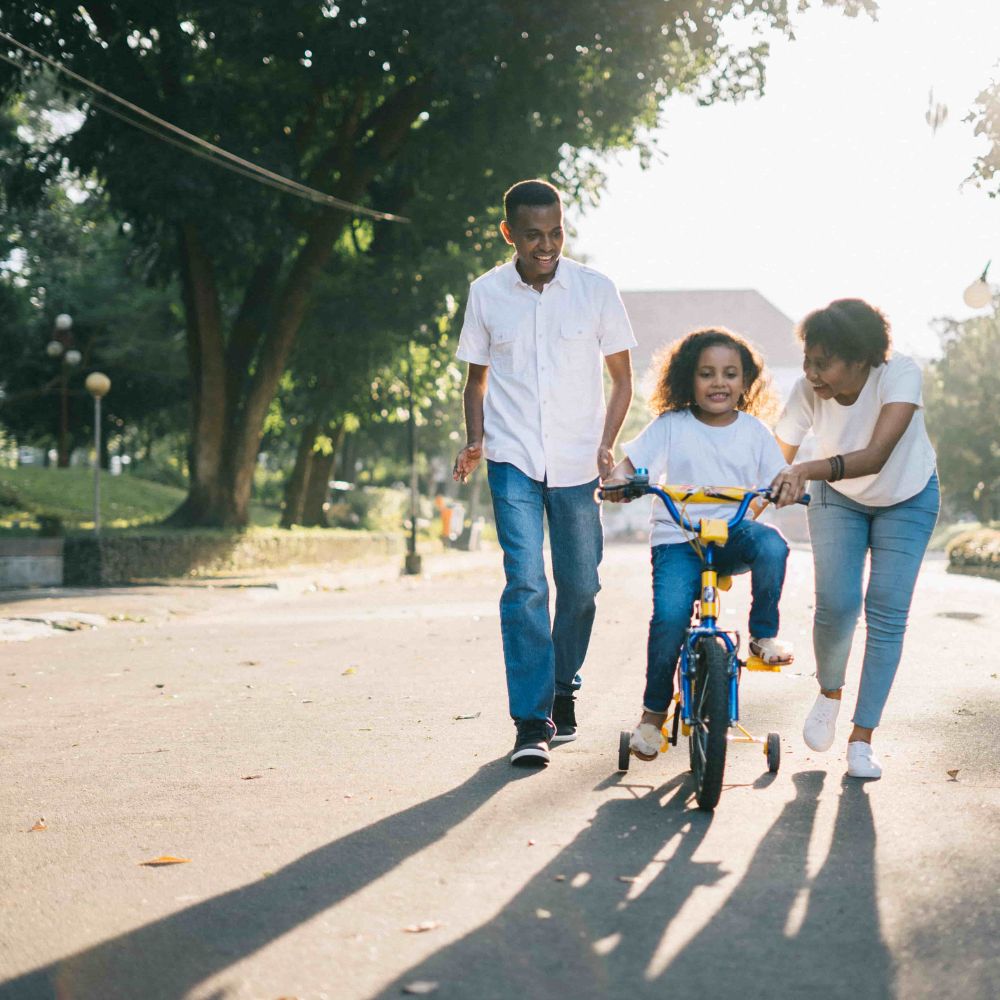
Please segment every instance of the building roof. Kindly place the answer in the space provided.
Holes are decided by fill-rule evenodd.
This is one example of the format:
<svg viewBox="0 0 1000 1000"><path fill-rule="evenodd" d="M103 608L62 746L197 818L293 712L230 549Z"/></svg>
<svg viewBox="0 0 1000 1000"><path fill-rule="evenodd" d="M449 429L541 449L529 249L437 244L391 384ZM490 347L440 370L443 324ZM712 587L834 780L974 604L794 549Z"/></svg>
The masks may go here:
<svg viewBox="0 0 1000 1000"><path fill-rule="evenodd" d="M708 326L725 326L752 341L760 351L771 370L800 368L802 356L801 348L793 336L793 321L755 289L626 291L621 293L638 343L633 352L633 367L638 379L643 378L655 353L667 343L677 340L692 330Z"/></svg>

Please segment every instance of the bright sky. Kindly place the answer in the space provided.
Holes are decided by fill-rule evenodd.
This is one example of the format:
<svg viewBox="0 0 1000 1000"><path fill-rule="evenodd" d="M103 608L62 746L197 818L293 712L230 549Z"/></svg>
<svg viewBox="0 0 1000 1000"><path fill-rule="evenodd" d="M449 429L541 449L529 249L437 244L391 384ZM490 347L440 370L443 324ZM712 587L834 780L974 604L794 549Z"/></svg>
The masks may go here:
<svg viewBox="0 0 1000 1000"><path fill-rule="evenodd" d="M938 352L938 340L929 323L937 316L970 316L961 294L992 258L992 284L1000 281L1000 201L964 181L984 144L963 120L978 92L1000 73L1000 4L995 0L882 0L878 23L819 8L798 16L795 42L773 42L764 98L703 108L686 97L669 101L660 142L667 155L644 173L633 154L612 164L600 207L570 218L578 233L572 244L593 266L611 275L623 290L685 288L757 288L794 320L837 297L860 296L883 308L893 323L895 344L903 351L928 356ZM949 119L934 135L924 119L932 86L935 101L948 105Z"/></svg>

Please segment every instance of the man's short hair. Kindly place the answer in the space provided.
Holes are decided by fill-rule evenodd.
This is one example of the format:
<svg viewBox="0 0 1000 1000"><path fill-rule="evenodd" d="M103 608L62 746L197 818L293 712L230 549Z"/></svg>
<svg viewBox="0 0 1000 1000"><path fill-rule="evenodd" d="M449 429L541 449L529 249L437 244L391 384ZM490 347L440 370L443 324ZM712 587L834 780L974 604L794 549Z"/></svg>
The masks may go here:
<svg viewBox="0 0 1000 1000"><path fill-rule="evenodd" d="M558 189L545 180L534 179L520 181L509 188L504 195L504 214L509 226L515 216L517 209L521 206L545 206L555 204L561 204L561 198Z"/></svg>

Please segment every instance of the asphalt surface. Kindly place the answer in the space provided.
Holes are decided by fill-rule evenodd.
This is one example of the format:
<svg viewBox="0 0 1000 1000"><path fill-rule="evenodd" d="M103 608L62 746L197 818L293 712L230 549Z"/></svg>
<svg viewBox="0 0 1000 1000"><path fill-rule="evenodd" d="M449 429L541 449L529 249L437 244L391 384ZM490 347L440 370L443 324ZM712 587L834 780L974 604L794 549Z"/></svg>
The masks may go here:
<svg viewBox="0 0 1000 1000"><path fill-rule="evenodd" d="M996 654L1000 583L946 574L943 560L927 561L918 588L903 662L877 743L887 771L879 783L844 778L848 712L843 713L835 750L815 755L801 741L801 722L816 693L809 630L813 587L808 549L794 551L782 606L782 635L798 643L798 662L780 675L746 674L741 690L744 723L753 731L782 733L783 768L771 778L758 747L731 746L722 800L712 816L694 808L684 745L621 776L615 768L618 731L634 723L640 703L649 594L647 547L609 547L579 710L580 738L555 750L548 770L525 773L505 763L514 732L507 716L497 614L501 575L497 553L455 554L435 560L423 579L398 578L395 565L324 576L311 571L250 583L0 595L0 714L0 997L117 1000L398 997L408 988L450 1000L740 995L749 998L994 998L1000 995L1000 666ZM745 629L746 584L737 584L725 601L724 623ZM855 694L863 625L849 671L847 705ZM163 855L188 860L157 868L142 864Z"/></svg>

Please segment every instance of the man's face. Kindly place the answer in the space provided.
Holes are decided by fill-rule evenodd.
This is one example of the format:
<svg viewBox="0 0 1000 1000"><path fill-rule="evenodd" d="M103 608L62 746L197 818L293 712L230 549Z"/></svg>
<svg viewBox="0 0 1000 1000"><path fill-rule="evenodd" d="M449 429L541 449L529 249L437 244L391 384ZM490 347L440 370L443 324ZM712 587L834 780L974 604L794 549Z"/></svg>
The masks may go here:
<svg viewBox="0 0 1000 1000"><path fill-rule="evenodd" d="M529 284L549 281L555 273L564 242L562 205L557 203L543 206L519 206L515 211L513 219L501 223L501 231L504 237L516 250L521 277Z"/></svg>

